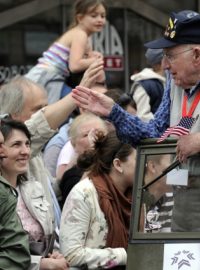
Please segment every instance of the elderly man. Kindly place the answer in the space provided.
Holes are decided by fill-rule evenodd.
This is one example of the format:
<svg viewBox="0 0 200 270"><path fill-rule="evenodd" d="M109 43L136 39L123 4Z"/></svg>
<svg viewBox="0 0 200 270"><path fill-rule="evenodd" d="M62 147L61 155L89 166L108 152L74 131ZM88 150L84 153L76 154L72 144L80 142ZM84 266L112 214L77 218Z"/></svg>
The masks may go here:
<svg viewBox="0 0 200 270"><path fill-rule="evenodd" d="M25 122L32 136L32 157L29 166L29 176L42 183L45 190L46 196L51 206L52 211L52 215L56 217L57 225L59 225L60 219L60 209L55 196L54 191L59 192L58 185L54 178L53 178L44 164L41 152L46 142L56 133L58 128L69 116L76 107L76 106L70 94L57 102L47 106L47 95L45 89L40 85L22 76L18 76L10 81L10 82L2 86L0 92L0 114L9 113L13 119ZM103 67L103 62L99 60L88 68L88 69L85 73L81 84L89 88L102 73ZM53 184L54 190L51 188Z"/></svg>
<svg viewBox="0 0 200 270"><path fill-rule="evenodd" d="M28 237L26 233L22 227L22 225L17 215L16 209L17 201L17 191L0 175L0 206L1 204L0 211L0 269L5 270L27 270L30 264L30 255L29 250ZM0 160L6 156L5 150L3 146L4 140L2 133L0 131Z"/></svg>
<svg viewBox="0 0 200 270"><path fill-rule="evenodd" d="M178 139L177 148L177 156L181 162L186 161L186 157L200 152L200 117L198 118L200 111L200 87L199 83L200 79L200 14L189 10L176 13L173 12L170 17L163 38L144 44L150 48L162 48L164 52L164 68L168 70L171 74L172 79L168 80L162 102L156 114L154 119L147 123L142 122L138 117L132 116L123 110L109 98L102 94L93 92L88 89L83 87L79 87L72 92L77 104L83 108L107 117L115 126L119 137L122 141L130 143L135 146L141 139L151 137L158 137L170 126L182 124L186 119L190 129L190 134L182 136ZM183 188L177 188L175 192L175 204L173 214L173 219L172 230L177 231L200 231L200 165L200 159L194 157L189 159L189 171L190 175L189 179L188 186Z"/></svg>
<svg viewBox="0 0 200 270"><path fill-rule="evenodd" d="M0 109L1 113L9 113L12 117L12 118L26 123L32 136L32 154L29 166L29 176L42 183L46 193L47 198L51 206L52 211L52 215L56 217L57 225L59 225L60 211L52 186L52 184L56 191L56 183L44 165L41 152L42 149L50 137L54 135L57 129L65 120L74 109L76 107L71 96L68 96L56 103L47 106L47 98L45 90L41 86L22 76L18 76L2 87L0 93Z"/></svg>

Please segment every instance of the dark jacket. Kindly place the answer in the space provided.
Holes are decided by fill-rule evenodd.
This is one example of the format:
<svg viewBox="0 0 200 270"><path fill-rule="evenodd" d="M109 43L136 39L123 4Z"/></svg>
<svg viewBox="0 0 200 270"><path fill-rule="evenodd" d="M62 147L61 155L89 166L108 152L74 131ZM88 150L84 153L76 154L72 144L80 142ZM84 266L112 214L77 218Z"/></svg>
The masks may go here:
<svg viewBox="0 0 200 270"><path fill-rule="evenodd" d="M0 175L0 270L28 270L30 263L30 258L28 237L27 233L23 230L21 222L16 212L17 198L18 195L16 190Z"/></svg>
<svg viewBox="0 0 200 270"><path fill-rule="evenodd" d="M60 188L62 195L62 202L61 200L60 205L61 209L63 208L65 201L72 188L79 182L83 174L83 171L79 168L76 166L74 166L68 170L64 173L60 183Z"/></svg>

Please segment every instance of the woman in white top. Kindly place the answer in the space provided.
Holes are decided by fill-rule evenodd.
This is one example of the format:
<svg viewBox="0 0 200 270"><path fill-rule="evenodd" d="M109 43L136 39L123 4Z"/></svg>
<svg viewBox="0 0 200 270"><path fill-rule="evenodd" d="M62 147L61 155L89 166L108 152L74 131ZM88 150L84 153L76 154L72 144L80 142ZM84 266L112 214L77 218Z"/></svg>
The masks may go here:
<svg viewBox="0 0 200 270"><path fill-rule="evenodd" d="M67 198L62 212L60 232L60 240L61 250L71 267L77 267L83 269L84 265L88 269L105 269L110 268L125 269L127 258L126 250L128 243L128 236L131 206L131 192L134 179L135 165L135 150L129 145L121 143L117 138L115 132L111 132L105 135L98 130L95 135L94 149L89 150L80 155L77 162L79 167L88 172L88 177L87 177L74 186Z"/></svg>

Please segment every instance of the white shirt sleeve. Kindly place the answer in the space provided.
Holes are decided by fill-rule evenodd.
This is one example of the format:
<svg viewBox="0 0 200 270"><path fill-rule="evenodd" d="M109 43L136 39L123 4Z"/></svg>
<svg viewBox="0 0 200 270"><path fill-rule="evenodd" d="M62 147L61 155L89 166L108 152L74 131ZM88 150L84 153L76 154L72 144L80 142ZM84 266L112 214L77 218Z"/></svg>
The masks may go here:
<svg viewBox="0 0 200 270"><path fill-rule="evenodd" d="M61 165L65 164L65 165L70 163L71 159L72 161L76 155L76 153L73 146L72 145L70 139L64 146L60 152L57 163L57 168Z"/></svg>

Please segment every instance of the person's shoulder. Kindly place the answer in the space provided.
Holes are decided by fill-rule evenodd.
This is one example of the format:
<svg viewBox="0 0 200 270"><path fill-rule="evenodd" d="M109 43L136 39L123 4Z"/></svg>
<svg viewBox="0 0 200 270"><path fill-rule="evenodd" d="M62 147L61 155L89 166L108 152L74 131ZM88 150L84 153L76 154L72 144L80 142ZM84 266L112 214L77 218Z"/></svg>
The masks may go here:
<svg viewBox="0 0 200 270"><path fill-rule="evenodd" d="M88 205L89 208L94 202L94 198L96 198L96 190L93 184L89 178L87 177L81 180L77 183L75 185L71 190L68 195L66 200L66 202L67 200L69 205L70 201L76 201L76 202L80 201L82 202L82 206L84 205Z"/></svg>
<svg viewBox="0 0 200 270"><path fill-rule="evenodd" d="M58 43L66 47L66 48L70 48L72 44L74 41L79 42L83 40L87 40L88 39L88 35L87 34L84 30L77 26L73 27L74 28L69 29L62 34L56 41Z"/></svg>
<svg viewBox="0 0 200 270"><path fill-rule="evenodd" d="M71 31L71 38L73 43L73 41L80 42L83 40L88 40L88 34L85 32L87 31L85 31L79 27L75 27L69 31Z"/></svg>
<svg viewBox="0 0 200 270"><path fill-rule="evenodd" d="M0 187L1 185L0 192L3 193L4 193L5 190L9 190L11 187L10 183L5 179L1 176L0 177Z"/></svg>
<svg viewBox="0 0 200 270"><path fill-rule="evenodd" d="M24 181L21 183L20 184L20 189L27 192L31 197L44 197L45 195L44 187L43 186L40 182L35 180L35 178L31 176L28 181Z"/></svg>
<svg viewBox="0 0 200 270"><path fill-rule="evenodd" d="M88 36L87 32L83 29L77 25L78 26L76 26L69 30L70 32L71 30L71 33L75 35L76 34L87 36Z"/></svg>
<svg viewBox="0 0 200 270"><path fill-rule="evenodd" d="M17 196L17 192L2 176L0 176L0 191L1 205L4 205L4 209L8 207L15 206L17 200L18 194Z"/></svg>
<svg viewBox="0 0 200 270"><path fill-rule="evenodd" d="M94 186L90 178L88 177L86 177L84 178L78 182L79 183L75 186L79 189L84 189L86 187L89 189L93 189L94 187Z"/></svg>
<svg viewBox="0 0 200 270"><path fill-rule="evenodd" d="M96 190L91 180L87 177L85 177L85 178L79 181L73 188L73 192L78 194L78 193L83 195L85 197L86 194L89 198L90 196L90 195L94 194L94 193Z"/></svg>

